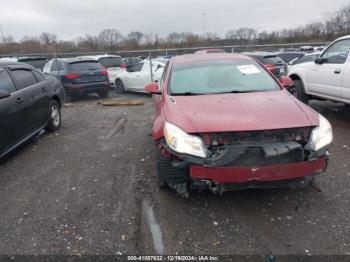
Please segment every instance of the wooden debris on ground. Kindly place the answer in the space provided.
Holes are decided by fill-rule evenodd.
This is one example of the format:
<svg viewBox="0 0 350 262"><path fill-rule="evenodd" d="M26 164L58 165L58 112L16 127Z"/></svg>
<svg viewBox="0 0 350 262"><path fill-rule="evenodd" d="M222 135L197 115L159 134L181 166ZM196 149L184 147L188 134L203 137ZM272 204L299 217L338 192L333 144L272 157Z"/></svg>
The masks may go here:
<svg viewBox="0 0 350 262"><path fill-rule="evenodd" d="M145 104L145 101L143 100L131 99L129 100L106 100L101 102L102 105L105 106L140 106Z"/></svg>

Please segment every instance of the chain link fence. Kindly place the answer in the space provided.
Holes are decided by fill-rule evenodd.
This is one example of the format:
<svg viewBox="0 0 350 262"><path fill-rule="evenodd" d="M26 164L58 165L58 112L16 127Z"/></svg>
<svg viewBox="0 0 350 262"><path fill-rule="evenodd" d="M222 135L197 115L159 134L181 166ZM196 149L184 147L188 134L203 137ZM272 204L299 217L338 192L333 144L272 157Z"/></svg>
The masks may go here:
<svg viewBox="0 0 350 262"><path fill-rule="evenodd" d="M105 99L120 97L122 92L127 90L142 91L145 84L154 80L158 80L165 65L168 59L172 56L195 53L196 51L208 49L219 49L223 50L227 53L239 52L264 51L297 50L303 46L325 46L329 43L321 42L315 43L272 44L268 45L244 45L222 46L209 46L182 48L124 51L106 52L59 53L16 54L0 55L0 61L7 60L27 63L35 67L47 75L54 76L61 82L64 87L66 95L66 101L70 103L99 101Z"/></svg>

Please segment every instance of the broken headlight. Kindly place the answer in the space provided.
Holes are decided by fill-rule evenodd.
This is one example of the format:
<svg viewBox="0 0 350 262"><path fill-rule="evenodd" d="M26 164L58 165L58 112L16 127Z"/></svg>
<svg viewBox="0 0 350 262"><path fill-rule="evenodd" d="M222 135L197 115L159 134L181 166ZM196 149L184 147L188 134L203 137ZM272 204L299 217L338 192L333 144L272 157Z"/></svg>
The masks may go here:
<svg viewBox="0 0 350 262"><path fill-rule="evenodd" d="M309 144L310 148L314 151L317 151L329 145L333 140L333 133L331 125L327 119L320 114L319 115L319 125L313 129L310 138Z"/></svg>
<svg viewBox="0 0 350 262"><path fill-rule="evenodd" d="M174 125L170 123L166 122L164 128L164 133L165 139L170 148L178 153L191 155L203 158L207 157L208 153L207 149L201 138L196 136L190 135Z"/></svg>

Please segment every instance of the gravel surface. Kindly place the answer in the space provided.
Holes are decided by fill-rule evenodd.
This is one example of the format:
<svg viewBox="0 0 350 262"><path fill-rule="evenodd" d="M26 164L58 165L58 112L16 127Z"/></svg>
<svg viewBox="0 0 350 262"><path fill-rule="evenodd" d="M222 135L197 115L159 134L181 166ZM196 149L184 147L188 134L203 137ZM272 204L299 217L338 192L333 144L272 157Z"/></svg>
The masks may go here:
<svg viewBox="0 0 350 262"><path fill-rule="evenodd" d="M63 109L63 121L61 130L54 134L43 134L33 139L8 156L0 166L0 254L107 254L112 255L150 253L152 249L142 208L145 199L155 213L154 220L160 225L165 254L275 254L329 255L336 254L350 254L350 108L330 102L312 102L312 106L326 116L333 124L335 140L332 146L328 171L316 179L316 187L309 187L305 189L251 190L236 192L227 192L220 196L205 192L193 192L187 200L170 189L158 189L156 185L155 168L155 148L150 135L154 111L152 99L149 95L126 94L119 98L135 98L145 100L145 105L129 107L105 107L93 100L75 104Z"/></svg>

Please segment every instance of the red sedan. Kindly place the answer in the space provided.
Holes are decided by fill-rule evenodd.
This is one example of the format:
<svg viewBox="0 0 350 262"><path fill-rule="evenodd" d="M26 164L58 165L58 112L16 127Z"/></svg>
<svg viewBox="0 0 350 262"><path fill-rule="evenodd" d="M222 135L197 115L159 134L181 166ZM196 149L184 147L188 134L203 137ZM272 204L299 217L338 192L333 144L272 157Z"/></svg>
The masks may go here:
<svg viewBox="0 0 350 262"><path fill-rule="evenodd" d="M329 122L321 115L295 98L285 90L280 82L260 64L247 56L235 54L199 54L173 57L169 62L159 83L151 83L145 87L145 91L154 94L156 111L156 116L153 127L153 138L157 146L157 165L159 186L169 185L183 195L187 195L190 189L209 187L213 192L220 193L229 190L264 187L305 187L315 175L324 171L327 165L327 147L333 140L332 128Z"/></svg>

